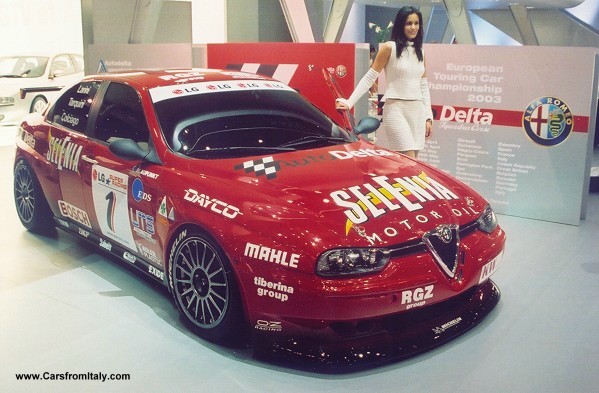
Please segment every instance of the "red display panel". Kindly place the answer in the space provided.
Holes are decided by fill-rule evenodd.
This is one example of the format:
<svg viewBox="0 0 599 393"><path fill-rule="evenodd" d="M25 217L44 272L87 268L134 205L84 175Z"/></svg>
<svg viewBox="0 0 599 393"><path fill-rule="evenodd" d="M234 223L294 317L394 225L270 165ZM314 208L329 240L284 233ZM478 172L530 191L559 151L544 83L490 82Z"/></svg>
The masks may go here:
<svg viewBox="0 0 599 393"><path fill-rule="evenodd" d="M207 63L209 68L231 69L249 72L271 77L287 84L298 91L306 98L341 125L344 121L343 116L335 110L334 97L323 76L323 69L335 76L335 80L343 94L347 97L352 91L354 86L355 60L355 44L305 43L230 43L226 44L207 44Z"/></svg>

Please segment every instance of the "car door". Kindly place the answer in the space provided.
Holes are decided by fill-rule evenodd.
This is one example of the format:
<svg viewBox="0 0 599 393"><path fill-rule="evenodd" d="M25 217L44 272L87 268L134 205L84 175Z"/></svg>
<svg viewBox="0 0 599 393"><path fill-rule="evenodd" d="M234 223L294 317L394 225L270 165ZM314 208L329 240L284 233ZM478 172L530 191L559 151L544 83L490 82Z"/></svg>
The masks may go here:
<svg viewBox="0 0 599 393"><path fill-rule="evenodd" d="M147 150L150 140L150 134L139 95L136 90L127 85L114 82L110 82L103 93L97 113L93 115L91 135L93 140L92 149L87 156L82 178L83 193L86 203L87 209L93 212L95 231L103 236L107 241L99 245L114 252L113 247L124 247L121 257L135 265L139 265L137 255L157 266L162 265L161 248L156 232L155 220L158 206L157 184L162 167L146 162L125 160L118 157L109 150L110 143L120 139L131 139L141 147ZM144 265L142 268L160 278L156 270Z"/></svg>
<svg viewBox="0 0 599 393"><path fill-rule="evenodd" d="M82 163L85 159L86 153L90 148L90 139L85 135L89 115L100 83L95 81L89 81L74 85L59 98L48 114L47 119L51 124L48 134L48 150L46 154L47 161L54 165L57 171L61 196L58 202L60 224L66 228L74 230L77 226L86 230L92 229L92 221L86 209L86 205L81 186Z"/></svg>

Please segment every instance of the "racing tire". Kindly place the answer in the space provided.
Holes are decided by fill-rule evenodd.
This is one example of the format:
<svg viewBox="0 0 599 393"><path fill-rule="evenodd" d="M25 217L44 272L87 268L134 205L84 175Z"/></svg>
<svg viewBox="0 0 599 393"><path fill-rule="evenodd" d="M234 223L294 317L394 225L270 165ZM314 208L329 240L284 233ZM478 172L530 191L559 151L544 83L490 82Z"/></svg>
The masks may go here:
<svg viewBox="0 0 599 393"><path fill-rule="evenodd" d="M39 113L43 112L48 102L43 96L38 96L34 98L30 107L30 113Z"/></svg>
<svg viewBox="0 0 599 393"><path fill-rule="evenodd" d="M245 321L239 290L230 263L222 250L217 243L201 231L187 229L177 232L169 251L169 283L174 302L182 320L187 327L199 336L209 341L233 347L238 347L247 343L249 335Z"/></svg>
<svg viewBox="0 0 599 393"><path fill-rule="evenodd" d="M48 234L54 227L53 215L36 176L31 167L25 160L19 160L15 166L14 173L14 200L18 216L23 226L29 231L41 234Z"/></svg>

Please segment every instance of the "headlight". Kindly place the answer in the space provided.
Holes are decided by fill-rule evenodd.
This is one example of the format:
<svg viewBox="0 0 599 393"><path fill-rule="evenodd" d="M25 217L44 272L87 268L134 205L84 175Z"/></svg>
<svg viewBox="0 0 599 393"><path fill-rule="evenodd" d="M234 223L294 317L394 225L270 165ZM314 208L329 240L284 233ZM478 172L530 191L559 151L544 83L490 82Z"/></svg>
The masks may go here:
<svg viewBox="0 0 599 393"><path fill-rule="evenodd" d="M390 251L385 249L375 248L351 248L349 249L336 249L325 252L319 258L316 269L316 273L321 276L330 277L335 277L370 273L382 270L389 261Z"/></svg>
<svg viewBox="0 0 599 393"><path fill-rule="evenodd" d="M3 106L14 105L14 97L0 97L0 106Z"/></svg>
<svg viewBox="0 0 599 393"><path fill-rule="evenodd" d="M484 211L477 221L478 223L479 229L487 233L491 233L497 226L498 222L497 218L490 205L486 205Z"/></svg>

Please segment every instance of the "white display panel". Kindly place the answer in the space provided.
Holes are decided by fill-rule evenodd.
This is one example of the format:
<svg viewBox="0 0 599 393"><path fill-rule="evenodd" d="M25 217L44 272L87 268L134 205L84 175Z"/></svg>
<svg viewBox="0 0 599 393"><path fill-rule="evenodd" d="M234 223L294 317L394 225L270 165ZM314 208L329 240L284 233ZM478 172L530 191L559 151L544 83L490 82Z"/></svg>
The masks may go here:
<svg viewBox="0 0 599 393"><path fill-rule="evenodd" d="M426 45L427 74L431 90L432 104L437 114L432 138L419 156L422 160L449 172L475 189L491 202L497 212L524 217L570 224L578 224L589 174L589 135L596 104L594 98L595 48L517 47L454 45L433 45Z"/></svg>

